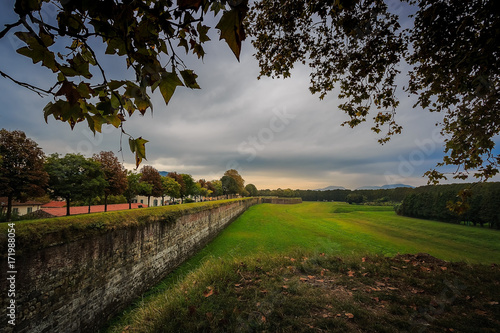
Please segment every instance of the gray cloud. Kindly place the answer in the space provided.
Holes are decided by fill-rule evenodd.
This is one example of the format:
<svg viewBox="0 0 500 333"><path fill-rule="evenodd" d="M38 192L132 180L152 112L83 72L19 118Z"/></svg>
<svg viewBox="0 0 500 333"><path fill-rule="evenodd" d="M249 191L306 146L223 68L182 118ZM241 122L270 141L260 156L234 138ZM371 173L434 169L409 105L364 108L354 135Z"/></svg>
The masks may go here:
<svg viewBox="0 0 500 333"><path fill-rule="evenodd" d="M256 79L260 71L249 42L244 44L240 64L236 60L227 46L220 41L207 44L207 54L203 62L188 56L185 63L199 75L198 81L202 90L192 90L179 87L167 107L158 91L153 96L154 112L143 117L136 115L126 121L125 130L135 137L141 136L148 140L146 164L152 165L161 170L191 173L196 178L212 179L221 177L224 171L230 168L237 168L248 183L253 183L260 188L315 188L336 185L352 188L364 185L381 185L392 182L402 182L414 185L422 185L427 181L420 176L441 160L443 148L437 137L434 126L442 116L411 108L416 100L400 92L401 104L396 118L404 127L404 132L383 146L377 143L378 136L370 131L370 120L354 129L339 126L349 118L336 107L339 103L333 91L322 101L308 91L308 67L298 66L293 70L291 79ZM50 99L44 99L5 80L0 80L0 127L23 130L48 153L56 152L63 153L79 151L89 156L102 150L120 151L120 131L109 126L95 136L81 123L72 132L68 126L51 119L48 125L44 123L42 109ZM33 83L49 82L50 78L46 72L16 54L10 44L0 40L0 56L8 61L9 71ZM134 158L128 150L127 136L122 139L124 163L129 168L133 168ZM105 63L111 74L121 75L122 66L114 59L106 58ZM215 34L211 34L212 41L219 38Z"/></svg>

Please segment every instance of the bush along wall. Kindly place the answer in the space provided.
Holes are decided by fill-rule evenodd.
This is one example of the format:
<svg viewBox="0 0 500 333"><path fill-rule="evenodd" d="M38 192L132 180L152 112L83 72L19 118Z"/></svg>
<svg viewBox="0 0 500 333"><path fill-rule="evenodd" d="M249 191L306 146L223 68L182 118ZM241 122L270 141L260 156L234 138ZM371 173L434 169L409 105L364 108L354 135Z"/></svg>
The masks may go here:
<svg viewBox="0 0 500 333"><path fill-rule="evenodd" d="M247 198L212 202L160 207L65 217L52 219L15 222L15 298L15 326L7 324L7 310L11 300L2 296L0 312L5 332L95 332L111 318L139 296L157 283L179 265L203 247L223 229L249 207L260 202L260 198ZM3 222L0 226L1 267L8 267L7 249L9 226ZM0 274L2 290L7 290L7 269L1 269Z"/></svg>
<svg viewBox="0 0 500 333"><path fill-rule="evenodd" d="M485 226L486 225L492 228L500 229L500 182L492 183L458 184L429 186L425 186L414 189L413 193L406 196L401 205L397 207L397 213L405 216L456 223L462 223Z"/></svg>

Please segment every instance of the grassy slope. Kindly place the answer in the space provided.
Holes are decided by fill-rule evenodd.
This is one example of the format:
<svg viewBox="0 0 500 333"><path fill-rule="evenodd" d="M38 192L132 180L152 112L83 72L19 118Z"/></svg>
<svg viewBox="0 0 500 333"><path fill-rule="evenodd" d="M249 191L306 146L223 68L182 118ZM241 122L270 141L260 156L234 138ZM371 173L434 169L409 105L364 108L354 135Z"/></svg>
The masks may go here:
<svg viewBox="0 0 500 333"><path fill-rule="evenodd" d="M313 253L326 253L342 255L374 253L391 256L400 253L410 253L425 252L444 260L477 263L500 263L500 232L496 231L397 216L391 207L365 206L353 206L337 203L323 203L307 202L300 205L273 205L265 204L252 207L197 256L198 258L208 255L219 257L252 255L256 253L285 253L297 249L306 250Z"/></svg>
<svg viewBox="0 0 500 333"><path fill-rule="evenodd" d="M320 323L315 320L283 324L282 328L269 327L265 319L256 322L261 329L279 330L285 327L291 328L303 324L320 327L326 310L333 306L333 312L338 312L328 325L347 324L351 318L342 314L346 311L354 311L359 321L363 318L363 304L350 299L339 308L322 298L321 293L306 288L314 287L319 283L301 284L300 277L326 268L341 273L327 281L344 280L348 271L363 273L353 262L358 262L363 254L376 254L392 256L398 253L410 253L425 252L444 260L478 263L500 262L500 232L396 216L390 207L355 206L333 203L304 203L300 205L271 205L265 204L252 207L201 252L183 265L152 292L153 296L123 317L110 331L120 331L129 324L134 328L144 327L144 331L156 330L160 327L166 331L187 329L178 323L193 316L198 305L205 306L203 316L193 323L196 331L220 331L220 327L210 317L216 312L221 316L218 320L236 320L235 327L241 324L241 316L228 315L223 308L227 304L236 307L239 303L232 304L240 291L254 293L256 298L250 302L258 303L262 296L253 284L242 290L228 290L226 286L252 280L244 274L257 274L253 265L251 269L240 269L237 264L246 256L245 262L255 262L257 257L262 266L268 265L267 271L275 272L269 285L257 287L272 290L282 296L281 284L285 278L293 281L298 295L319 294L311 299L301 299L299 302L324 304L314 313L320 316ZM275 271L272 267L289 267L281 261L287 256L311 256L316 261L324 259L324 252L331 262L308 271L303 269L284 277L282 270ZM403 322L416 315L411 311L416 307L415 302L422 302L428 307L429 302L435 302L444 287L428 286L438 291L421 293L422 299L415 299L405 305L408 309L399 318L383 312L378 320L387 324ZM365 271L367 276L390 275L400 262L382 262ZM219 303L211 304L212 299L202 296L214 289L224 297L217 297ZM407 289L414 284L426 285L425 281L410 280L400 282L401 289ZM342 256L346 262L341 268L331 263L336 256ZM397 301L390 305L397 308L407 296L390 296ZM171 320L174 313L181 318L167 330L165 324ZM466 265L459 270L470 273L479 269ZM356 299L370 300L373 295L359 294ZM281 311L287 311L288 301L281 300ZM242 308L237 311L256 313L258 309ZM486 291L490 288L498 289L497 285L482 284ZM361 321L358 328L369 327L369 323ZM336 286L328 285L327 289L336 293ZM353 286L343 282L341 290ZM272 312L266 315L289 318ZM194 294L195 300L183 295ZM306 318L315 318L314 314L308 314ZM464 285L474 282L460 281ZM371 287L376 281L367 282ZM376 304L382 298L378 294ZM373 313L364 314L369 318ZM488 300L492 305L496 300ZM396 324L394 330L399 330Z"/></svg>

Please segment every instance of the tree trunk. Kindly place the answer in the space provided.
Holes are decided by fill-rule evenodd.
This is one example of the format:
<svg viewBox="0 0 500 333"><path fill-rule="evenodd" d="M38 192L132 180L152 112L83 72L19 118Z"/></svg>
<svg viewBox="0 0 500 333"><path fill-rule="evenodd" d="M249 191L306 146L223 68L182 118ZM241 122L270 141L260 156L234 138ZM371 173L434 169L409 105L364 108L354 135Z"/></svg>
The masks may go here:
<svg viewBox="0 0 500 333"><path fill-rule="evenodd" d="M150 196L148 196L148 209L150 206Z"/></svg>
<svg viewBox="0 0 500 333"><path fill-rule="evenodd" d="M66 200L66 216L70 216L70 197L67 197Z"/></svg>
<svg viewBox="0 0 500 333"><path fill-rule="evenodd" d="M104 203L104 211L107 212L107 200L108 196L105 192L104 196L105 196L104 200L105 198Z"/></svg>
<svg viewBox="0 0 500 333"><path fill-rule="evenodd" d="M89 199L88 212L89 215L91 212L91 207L92 199Z"/></svg>
<svg viewBox="0 0 500 333"><path fill-rule="evenodd" d="M12 196L8 196L7 210L6 215L6 220L7 222L11 222L12 214L12 208L13 196L11 195Z"/></svg>
<svg viewBox="0 0 500 333"><path fill-rule="evenodd" d="M128 201L129 207L129 209L132 209L131 205L131 201Z"/></svg>

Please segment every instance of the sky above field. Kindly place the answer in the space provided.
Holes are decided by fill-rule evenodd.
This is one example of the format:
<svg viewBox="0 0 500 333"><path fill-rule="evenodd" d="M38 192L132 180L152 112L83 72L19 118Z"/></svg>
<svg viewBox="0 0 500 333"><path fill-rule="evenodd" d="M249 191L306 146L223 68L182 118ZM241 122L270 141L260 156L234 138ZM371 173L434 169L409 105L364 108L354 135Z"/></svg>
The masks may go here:
<svg viewBox="0 0 500 333"><path fill-rule="evenodd" d="M443 154L442 139L435 125L443 116L412 107L416 100L415 96L409 96L402 90L408 66L401 65L402 76L399 87L400 104L396 120L404 127L403 132L384 145L378 143L379 136L369 130L373 125L370 117L367 122L353 129L340 125L349 118L337 108L340 103L334 90L322 100L309 92L309 67L297 66L289 79L258 78L259 69L250 40L245 41L239 63L224 42L219 42L217 32L212 30L211 39L205 46L206 55L203 61L186 55L186 65L196 72L201 90L178 88L167 107L159 92L153 94L154 114L148 113L143 117L136 115L126 121L125 130L135 137L141 136L150 142L146 144L147 160L142 164L155 166L159 171L173 171L190 174L196 179L219 179L227 169L237 169L247 183L254 183L259 189L270 188L314 189L334 185L354 189L361 186L401 183L415 186L424 185L427 180L421 175L441 161ZM43 117L43 108L52 98L43 98L0 77L0 128L22 130L42 147L46 154L79 152L88 157L101 151L114 151L129 169L135 168L133 155L129 150L126 136L120 136L120 131L110 126L103 127L103 133L93 134L83 122L71 130L69 125L50 118L47 125ZM10 32L0 43L1 70L19 80L49 88L55 81L54 75L14 51L23 45ZM103 55L100 59L112 78L132 77L132 73L125 72L125 60ZM14 1L8 0L0 3L0 26L16 21L12 11Z"/></svg>

